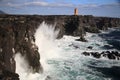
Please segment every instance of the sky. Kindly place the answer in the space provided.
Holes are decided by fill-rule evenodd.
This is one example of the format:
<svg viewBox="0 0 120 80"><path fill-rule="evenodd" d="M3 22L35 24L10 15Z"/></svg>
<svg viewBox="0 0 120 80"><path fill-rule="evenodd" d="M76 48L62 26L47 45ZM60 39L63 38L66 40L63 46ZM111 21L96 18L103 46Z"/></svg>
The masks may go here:
<svg viewBox="0 0 120 80"><path fill-rule="evenodd" d="M115 17L119 17L120 19L120 0L0 0L0 10L1 10L9 14L25 14L36 15L34 14L43 15L73 15L74 13L74 8L78 8L79 15L85 15L102 16Z"/></svg>

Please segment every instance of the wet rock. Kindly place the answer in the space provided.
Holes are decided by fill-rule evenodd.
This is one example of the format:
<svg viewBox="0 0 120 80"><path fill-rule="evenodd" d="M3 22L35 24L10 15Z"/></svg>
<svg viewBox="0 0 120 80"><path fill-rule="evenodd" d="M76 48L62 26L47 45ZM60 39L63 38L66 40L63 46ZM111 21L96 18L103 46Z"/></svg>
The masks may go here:
<svg viewBox="0 0 120 80"><path fill-rule="evenodd" d="M19 75L15 73L5 70L4 69L1 75L0 73L0 80L19 80Z"/></svg>
<svg viewBox="0 0 120 80"><path fill-rule="evenodd" d="M104 52L101 52L101 56L103 57L107 57L107 56L106 52L102 51Z"/></svg>
<svg viewBox="0 0 120 80"><path fill-rule="evenodd" d="M1 76L6 76L7 78L7 75L10 75L5 73L15 74L16 67L16 63L15 62L14 57L17 52L20 52L21 54L26 56L26 60L27 60L30 67L32 67L33 71L34 72L38 72L43 69L41 69L41 65L39 61L40 59L38 50L34 47L33 48L35 41L34 34L36 29L37 29L36 27L29 25L29 22L28 24L22 23L22 24L18 22L20 21L11 22L14 21L14 18L7 18L3 19L6 21L0 21L0 65L2 65L4 69L3 70L2 72L5 72L1 74L3 75ZM14 76L15 75L11 76L14 77ZM11 80L13 79L8 79ZM24 19L23 17L22 19Z"/></svg>
<svg viewBox="0 0 120 80"><path fill-rule="evenodd" d="M101 56L101 54L97 52L91 52L91 55L96 58L100 58Z"/></svg>
<svg viewBox="0 0 120 80"><path fill-rule="evenodd" d="M19 75L18 74L5 69L5 68L2 64L1 62L0 65L0 80L19 80Z"/></svg>
<svg viewBox="0 0 120 80"><path fill-rule="evenodd" d="M105 51L101 52L83 52L82 54L86 56L93 56L95 58L99 58L103 57L113 60L120 60L120 53L117 51Z"/></svg>
<svg viewBox="0 0 120 80"><path fill-rule="evenodd" d="M112 53L109 51L104 52L107 54L108 54Z"/></svg>
<svg viewBox="0 0 120 80"><path fill-rule="evenodd" d="M83 36L78 39L75 40L77 41L87 42L87 41Z"/></svg>
<svg viewBox="0 0 120 80"><path fill-rule="evenodd" d="M83 52L82 54L86 56L90 56L90 53L88 52Z"/></svg>
<svg viewBox="0 0 120 80"><path fill-rule="evenodd" d="M90 32L95 33L100 31L98 30L104 30L110 27L119 27L120 25L120 19L118 18L97 17L91 16L93 15L83 16L68 16L62 15L64 16L59 15L49 16L29 15L0 15L0 62L3 67L4 65L5 70L15 73L16 66L15 65L14 55L18 52L19 52L23 55L25 55L30 67L32 67L34 73L35 72L39 72L40 68L42 72L42 67L39 61L40 59L39 55L38 50L36 47L32 47L36 45L34 44L35 40L34 34L36 30L40 23L41 23L44 21L48 24L52 24L52 25L56 24L55 27L56 30L59 29L59 33L57 39L62 38L63 35L69 35L76 36L80 36L80 39L77 40L80 41L86 42L86 40L84 37L84 36L86 32ZM109 56L110 59L114 59L114 56L117 56L117 59L119 59L120 54L116 53L113 54L115 55L110 55L110 53L106 52L108 53L104 55L107 56ZM92 54L93 56L97 58L98 58L101 56L97 53ZM92 53L85 53L85 55L92 55L90 54ZM77 46L76 48L78 48Z"/></svg>
<svg viewBox="0 0 120 80"><path fill-rule="evenodd" d="M87 32L96 33L100 33L99 29L96 27L85 27L85 29Z"/></svg>
<svg viewBox="0 0 120 80"><path fill-rule="evenodd" d="M107 55L109 59L116 59L115 55L111 53L112 54L109 54Z"/></svg>
<svg viewBox="0 0 120 80"><path fill-rule="evenodd" d="M90 49L94 48L91 46L86 47L89 49Z"/></svg>
<svg viewBox="0 0 120 80"><path fill-rule="evenodd" d="M112 51L110 52L116 56L120 57L120 53L117 51Z"/></svg>

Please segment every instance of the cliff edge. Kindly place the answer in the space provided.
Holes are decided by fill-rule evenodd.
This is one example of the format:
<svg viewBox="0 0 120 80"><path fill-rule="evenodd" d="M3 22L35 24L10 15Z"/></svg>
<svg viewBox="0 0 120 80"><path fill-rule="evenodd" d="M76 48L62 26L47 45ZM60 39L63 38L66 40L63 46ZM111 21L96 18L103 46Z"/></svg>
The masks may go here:
<svg viewBox="0 0 120 80"><path fill-rule="evenodd" d="M39 60L40 60L40 56L38 50L38 48L36 48L35 39L34 35L39 25L44 21L48 24L56 25L55 28L60 30L58 37L59 38L61 38L64 34L69 35L76 36L80 36L80 39L84 40L84 34L85 36L86 32L99 33L101 29L102 30L107 30L108 28L115 27L120 27L120 18L116 18L100 17L95 17L90 15L88 16L74 16L58 15L48 16L30 15L0 15L0 79L5 80L19 80L19 78L18 74L15 73L16 65L16 61L15 63L14 57L16 53L21 53L24 57L25 55L27 60L29 64L29 65L33 70L34 72L38 72L42 69Z"/></svg>

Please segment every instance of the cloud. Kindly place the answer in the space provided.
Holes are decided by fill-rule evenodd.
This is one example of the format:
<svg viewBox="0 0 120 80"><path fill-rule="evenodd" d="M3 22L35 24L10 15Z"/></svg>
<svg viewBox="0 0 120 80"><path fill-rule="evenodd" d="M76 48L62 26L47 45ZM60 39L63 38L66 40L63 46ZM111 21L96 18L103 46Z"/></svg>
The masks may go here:
<svg viewBox="0 0 120 80"><path fill-rule="evenodd" d="M88 4L82 5L80 4L76 7L81 8L95 8L99 6L100 5L92 4Z"/></svg>
<svg viewBox="0 0 120 80"><path fill-rule="evenodd" d="M49 7L65 7L69 8L74 7L72 8L77 7L79 8L80 7L84 8L87 7L97 7L97 5L93 4L89 4L83 5L79 4L81 5L77 5L70 3L53 3L38 1L40 2L29 2L21 4L19 4L7 3L6 6L11 7L15 7L15 8L19 7L28 6L36 6Z"/></svg>
<svg viewBox="0 0 120 80"><path fill-rule="evenodd" d="M100 5L100 7L120 7L120 3L111 3L113 4L108 4Z"/></svg>
<svg viewBox="0 0 120 80"><path fill-rule="evenodd" d="M104 5L90 4L80 4L76 5L71 3L54 3L56 2L52 3L43 1L36 1L32 2L26 2L22 4L18 3L20 4L16 3L10 3L10 2L4 5L5 6L11 7L18 8L26 6L30 6L34 7L35 6L48 7L63 7L72 8L70 7L74 8L76 7L79 8L92 8L105 7L109 7L120 6L120 3L104 4Z"/></svg>
<svg viewBox="0 0 120 80"><path fill-rule="evenodd" d="M38 6L49 6L49 3L45 2L27 2L29 3L25 3L22 5L27 6L31 5Z"/></svg>
<svg viewBox="0 0 120 80"><path fill-rule="evenodd" d="M50 7L73 7L73 4L68 4L58 3L54 3L42 2L31 2L23 4L26 6L37 6Z"/></svg>
<svg viewBox="0 0 120 80"><path fill-rule="evenodd" d="M17 4L13 3L15 4L8 2L10 3L8 3L3 6L13 7L18 8L18 7L31 6L36 6L49 7L74 7L74 5L72 4L58 3L51 3L39 1L40 2L28 2L21 4Z"/></svg>

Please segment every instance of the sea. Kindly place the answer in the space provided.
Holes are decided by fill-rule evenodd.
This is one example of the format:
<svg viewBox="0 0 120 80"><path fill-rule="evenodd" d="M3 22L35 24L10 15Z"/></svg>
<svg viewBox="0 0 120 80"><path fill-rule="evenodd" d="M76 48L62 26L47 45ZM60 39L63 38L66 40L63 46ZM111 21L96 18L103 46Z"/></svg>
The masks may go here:
<svg viewBox="0 0 120 80"><path fill-rule="evenodd" d="M58 34L59 34L59 30L55 30L55 26L46 24L47 23L43 22L36 31L35 36L35 40L36 38L35 44L38 46L40 55L40 62L43 68L43 73L34 73L29 69L29 66L24 56L21 56L18 52L15 57L16 63L16 73L18 73L20 78L20 80L120 80L120 61L118 60L111 60L107 58L103 57L102 57L98 59L91 56L85 56L81 54L81 53L85 51L89 52L93 52L112 51L120 51L120 28L109 28L108 30L104 31L101 30L101 33L90 33L86 32L85 39L88 41L86 42L77 41L75 40L80 38L79 37L69 36L70 35L65 35L60 39L56 39ZM92 49L87 48L92 45Z"/></svg>

